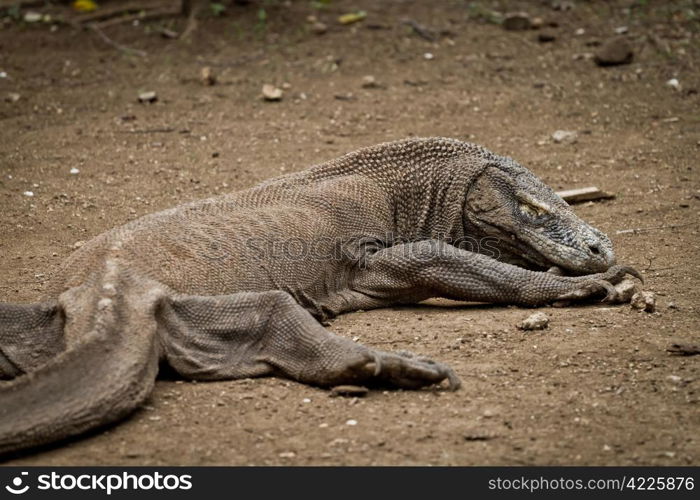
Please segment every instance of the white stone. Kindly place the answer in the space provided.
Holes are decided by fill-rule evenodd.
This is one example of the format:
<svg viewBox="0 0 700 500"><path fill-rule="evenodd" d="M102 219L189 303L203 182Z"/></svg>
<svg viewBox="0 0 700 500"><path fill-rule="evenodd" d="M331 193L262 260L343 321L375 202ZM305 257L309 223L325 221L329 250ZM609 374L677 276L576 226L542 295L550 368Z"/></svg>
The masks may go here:
<svg viewBox="0 0 700 500"><path fill-rule="evenodd" d="M552 140L556 143L561 143L572 144L576 142L578 138L578 134L574 131L561 130L557 130L551 135Z"/></svg>
<svg viewBox="0 0 700 500"><path fill-rule="evenodd" d="M533 330L541 330L547 328L549 322L549 318L545 313L541 312L536 312L531 315L527 318L522 321L518 326L519 329L528 331Z"/></svg>

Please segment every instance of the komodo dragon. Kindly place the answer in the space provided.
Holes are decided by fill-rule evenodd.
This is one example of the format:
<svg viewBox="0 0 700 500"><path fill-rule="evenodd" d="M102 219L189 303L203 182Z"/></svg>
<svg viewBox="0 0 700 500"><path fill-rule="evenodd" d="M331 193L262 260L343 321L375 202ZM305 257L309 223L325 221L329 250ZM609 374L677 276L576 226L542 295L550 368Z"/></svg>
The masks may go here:
<svg viewBox="0 0 700 500"><path fill-rule="evenodd" d="M270 180L248 190L186 204L141 218L97 236L71 255L59 268L50 284L46 301L35 304L0 304L0 378L13 380L0 382L0 454L48 443L124 418L148 398L161 363L166 363L181 376L193 380L217 380L276 375L319 386L353 383L413 389L446 381L456 390L460 380L448 366L407 353L390 353L369 348L327 331L318 320L349 311L417 302L433 297L506 304L537 305L559 300L615 294L613 286L627 274L640 277L632 268L616 265L611 243L604 234L579 219L562 199L533 174L510 158L498 156L476 145L443 138L401 140L363 149L303 171ZM478 247L460 244L482 240L488 243Z"/></svg>

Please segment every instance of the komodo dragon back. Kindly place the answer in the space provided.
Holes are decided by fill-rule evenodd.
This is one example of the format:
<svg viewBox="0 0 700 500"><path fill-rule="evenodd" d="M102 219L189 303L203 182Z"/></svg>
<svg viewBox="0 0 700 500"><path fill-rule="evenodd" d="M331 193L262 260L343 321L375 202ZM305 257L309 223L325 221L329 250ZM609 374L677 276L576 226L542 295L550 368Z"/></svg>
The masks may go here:
<svg viewBox="0 0 700 500"><path fill-rule="evenodd" d="M554 192L523 166L478 146L450 139L407 139L366 148L297 173L269 180L248 190L195 202L146 216L97 236L71 255L53 275L46 298L39 304L0 304L0 378L7 379L0 384L0 454L57 441L124 418L150 395L160 363L167 363L183 377L196 380L219 380L275 375L322 387L348 383L415 389L447 381L450 388L459 388L459 379L449 366L414 354L385 352L364 346L326 330L318 321L345 312L441 297L498 303L536 305L558 300L615 295L613 287L626 274L639 275L629 267L616 265L611 243L604 234L580 220Z"/></svg>

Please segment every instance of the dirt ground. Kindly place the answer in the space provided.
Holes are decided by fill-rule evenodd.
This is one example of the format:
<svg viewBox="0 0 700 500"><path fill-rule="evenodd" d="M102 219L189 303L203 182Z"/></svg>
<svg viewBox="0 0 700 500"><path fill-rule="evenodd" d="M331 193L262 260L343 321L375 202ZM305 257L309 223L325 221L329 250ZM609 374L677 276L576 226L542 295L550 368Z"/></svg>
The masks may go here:
<svg viewBox="0 0 700 500"><path fill-rule="evenodd" d="M147 52L145 56L115 48L92 32L49 23L24 23L6 17L0 34L0 200L0 301L37 302L57 263L84 241L114 226L159 209L237 189L341 155L359 147L409 136L445 136L472 141L519 160L556 189L596 185L617 195L614 200L577 205L576 213L611 236L620 261L640 268L657 299L656 313L600 304L544 309L552 320L547 330L523 333L514 326L533 311L521 308L440 302L348 314L333 320L331 330L383 349L409 349L450 364L464 381L462 390L376 391L361 399L331 398L326 391L275 378L206 383L160 380L148 404L124 422L69 443L11 460L7 464L234 465L421 465L700 465L700 356L674 357L665 350L674 341L700 342L699 288L700 140L700 3L689 1L482 2L397 0L336 0L321 8L309 1L264 1L229 6L224 16L204 15L188 41L163 38L154 27L183 28L184 19L108 27L103 33L121 45ZM630 64L601 68L590 57L624 25L635 56ZM505 31L490 11L524 10L545 22L541 30ZM265 82L285 88L281 102L264 102L259 96ZM351 25L338 24L338 15L364 9L367 19ZM436 40L426 40L401 21L407 17L430 29ZM558 129L578 132L576 143L555 143L550 136ZM328 25L327 34L315 35L307 18L312 15ZM219 81L210 87L199 80L203 67L210 67ZM142 91L156 91L158 102L142 105L136 98ZM376 88L362 87L365 75L375 76ZM555 36L552 42L537 41L542 32Z"/></svg>

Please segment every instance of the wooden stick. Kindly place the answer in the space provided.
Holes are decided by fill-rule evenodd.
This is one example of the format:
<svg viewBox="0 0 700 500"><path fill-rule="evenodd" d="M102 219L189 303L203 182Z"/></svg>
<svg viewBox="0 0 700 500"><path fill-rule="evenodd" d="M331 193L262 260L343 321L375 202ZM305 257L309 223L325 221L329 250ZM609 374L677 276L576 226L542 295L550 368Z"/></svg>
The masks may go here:
<svg viewBox="0 0 700 500"><path fill-rule="evenodd" d="M9 8L15 6L22 8L27 7L33 7L41 5L42 6L46 4L45 0L0 0L0 9Z"/></svg>
<svg viewBox="0 0 700 500"><path fill-rule="evenodd" d="M683 224L667 225L656 226L641 228L633 228L621 230L616 231L616 234L632 234L640 232L653 231L651 230L669 229L680 228L700 224L700 221L691 222Z"/></svg>
<svg viewBox="0 0 700 500"><path fill-rule="evenodd" d="M700 344L682 343L672 343L667 349L669 353L682 356L687 356L696 355L700 354Z"/></svg>
<svg viewBox="0 0 700 500"><path fill-rule="evenodd" d="M114 17L124 13L167 9L173 3L169 1L161 1L149 4L143 1L117 2L117 5L110 7L104 7L92 12L87 13L76 16L70 21L76 24L85 24L93 21L97 21Z"/></svg>
<svg viewBox="0 0 700 500"><path fill-rule="evenodd" d="M142 57L144 57L148 54L144 51L127 47L116 42L107 36L100 28L95 25L89 25L90 29L97 33L104 42L120 51L128 53L133 53Z"/></svg>
<svg viewBox="0 0 700 500"><path fill-rule="evenodd" d="M139 13L122 16L109 19L96 23L91 23L91 26L95 26L101 29L124 23L129 23L135 21L143 21L152 19L179 16L180 12L179 8L175 9L158 9L146 11L142 13Z"/></svg>
<svg viewBox="0 0 700 500"><path fill-rule="evenodd" d="M129 130L117 131L123 133L144 134L159 133L168 133L175 132L177 129L170 127L165 128L143 129Z"/></svg>
<svg viewBox="0 0 700 500"><path fill-rule="evenodd" d="M560 197L569 203L578 203L586 201L591 201L605 199L610 199L615 197L615 195L610 193L605 192L594 186L561 191L557 192Z"/></svg>
<svg viewBox="0 0 700 500"><path fill-rule="evenodd" d="M417 35L426 40L431 42L435 42L438 38L434 32L428 28L420 24L416 21L412 19L403 19L402 24L409 26Z"/></svg>
<svg viewBox="0 0 700 500"><path fill-rule="evenodd" d="M200 1L193 4L192 0L182 0L182 12L187 15L187 20L186 25L180 36L180 40L187 40L198 27L197 17L203 6L203 2Z"/></svg>

